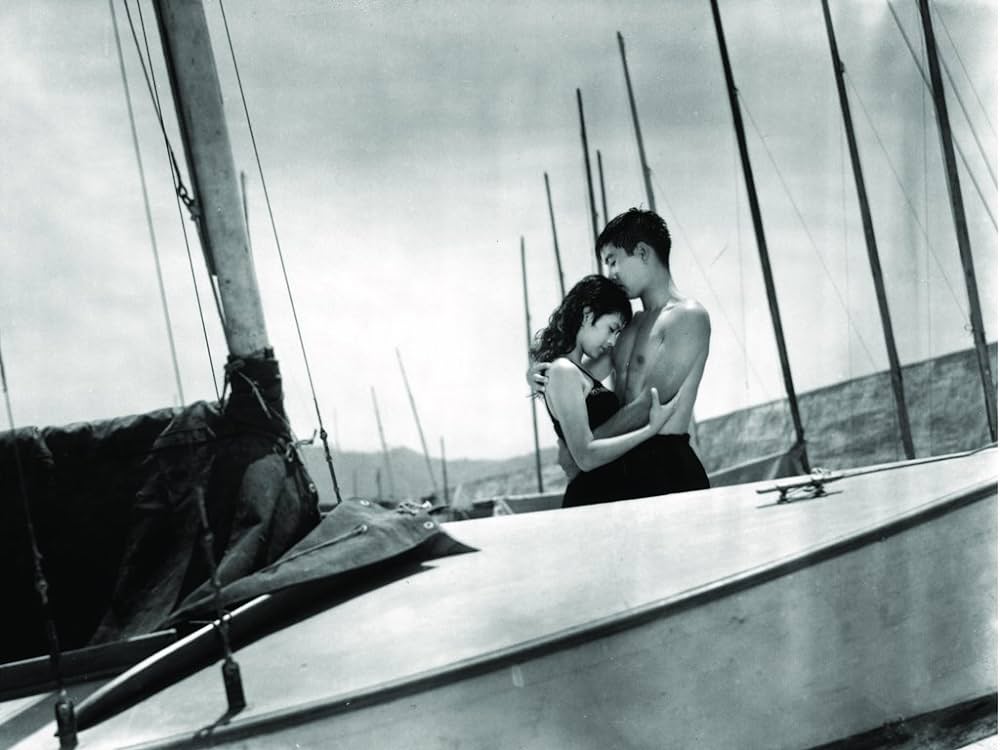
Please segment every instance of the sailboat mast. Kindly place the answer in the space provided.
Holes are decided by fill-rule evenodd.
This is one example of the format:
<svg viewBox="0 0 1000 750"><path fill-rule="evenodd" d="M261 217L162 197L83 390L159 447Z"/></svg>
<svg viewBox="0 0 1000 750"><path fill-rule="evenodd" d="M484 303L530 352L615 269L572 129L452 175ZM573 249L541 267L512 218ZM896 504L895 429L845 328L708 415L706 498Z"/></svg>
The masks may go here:
<svg viewBox="0 0 1000 750"><path fill-rule="evenodd" d="M595 245L599 235L598 226L598 219L595 201L593 186L588 143L581 92L577 87L576 94L581 132L581 136L588 194L592 240ZM594 249L598 273L601 269L601 260L595 247Z"/></svg>
<svg viewBox="0 0 1000 750"><path fill-rule="evenodd" d="M449 505L449 490L445 449L445 443L442 435L440 439L442 474L443 486L443 502L445 505Z"/></svg>
<svg viewBox="0 0 1000 750"><path fill-rule="evenodd" d="M617 36L623 67L631 112L632 116L647 199L650 210L656 213L656 206L651 181L651 173L646 158L639 121L626 58L624 40L621 32L617 32Z"/></svg>
<svg viewBox="0 0 1000 750"><path fill-rule="evenodd" d="M223 100L203 6L200 0L156 0L154 5L190 176L197 209L197 226L210 271L217 279L228 349L232 358L260 357L269 347L261 300L250 254L249 238L228 130L225 126Z"/></svg>
<svg viewBox="0 0 1000 750"><path fill-rule="evenodd" d="M603 167L601 152L598 148L596 152L598 168L599 181L601 192L601 198L603 213L603 222L606 226L608 222L608 214Z"/></svg>
<svg viewBox="0 0 1000 750"><path fill-rule="evenodd" d="M408 380L399 349L396 347L396 354L404 384L412 410L430 478L432 489L436 496L440 496L436 478L433 469L423 432L415 401Z"/></svg>
<svg viewBox="0 0 1000 750"><path fill-rule="evenodd" d="M902 370L897 350L868 199L844 78L844 66L840 58L829 8L828 0L821 0L844 125L858 198L863 228L890 367L889 372L896 405L897 415L905 456L909 460L915 457L913 440L906 402Z"/></svg>
<svg viewBox="0 0 1000 750"><path fill-rule="evenodd" d="M997 440L997 403L990 370L990 365L974 267L959 178L955 157L952 132L948 115L935 38L927 0L918 0L924 34L927 59L947 181L947 185L970 307L970 320L987 410L987 421L992 442Z"/></svg>
<svg viewBox="0 0 1000 750"><path fill-rule="evenodd" d="M762 221L735 84L731 68L717 0L711 0L711 4L734 125L736 133L748 198L762 269L767 297L779 355L785 388L796 437L797 446L801 448L805 471L810 471L805 442L805 437L789 362Z"/></svg>
<svg viewBox="0 0 1000 750"><path fill-rule="evenodd" d="M388 484L389 494L388 498L394 498L396 493L394 483L390 457L383 429L375 391L372 386L371 391L372 399L378 432L382 449ZM381 481L379 479L379 498L382 499Z"/></svg>
<svg viewBox="0 0 1000 750"><path fill-rule="evenodd" d="M531 341L531 327L528 294L524 239L522 235L520 239L520 253L522 274L527 340L527 345L530 353ZM531 398L532 423L535 449L535 458L538 492L544 492L541 464L536 404L536 399Z"/></svg>
<svg viewBox="0 0 1000 750"><path fill-rule="evenodd" d="M553 238L555 256L557 268L560 292L561 296L565 296L565 287L564 276L562 267L553 208L548 175L546 171L544 177L548 208Z"/></svg>

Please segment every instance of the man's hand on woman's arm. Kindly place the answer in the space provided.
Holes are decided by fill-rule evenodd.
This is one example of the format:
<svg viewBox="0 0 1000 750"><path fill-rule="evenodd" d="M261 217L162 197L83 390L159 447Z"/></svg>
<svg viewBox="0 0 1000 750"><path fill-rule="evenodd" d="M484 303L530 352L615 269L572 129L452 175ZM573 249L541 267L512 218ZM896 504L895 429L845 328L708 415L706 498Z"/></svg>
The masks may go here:
<svg viewBox="0 0 1000 750"><path fill-rule="evenodd" d="M531 390L531 394L544 394L546 386L548 382L547 372L550 366L549 362L538 362L532 364L526 372L526 380Z"/></svg>

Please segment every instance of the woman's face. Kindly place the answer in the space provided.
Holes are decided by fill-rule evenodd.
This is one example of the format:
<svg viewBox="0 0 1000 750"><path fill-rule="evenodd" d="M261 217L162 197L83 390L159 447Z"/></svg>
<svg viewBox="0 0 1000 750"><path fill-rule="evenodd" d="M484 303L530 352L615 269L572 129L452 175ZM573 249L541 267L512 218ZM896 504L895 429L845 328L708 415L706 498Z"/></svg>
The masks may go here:
<svg viewBox="0 0 1000 750"><path fill-rule="evenodd" d="M618 313L611 313L603 315L595 319L588 310L584 316L583 324L578 335L578 341L582 346L584 352L588 357L596 358L609 351L613 348L625 324L623 316Z"/></svg>

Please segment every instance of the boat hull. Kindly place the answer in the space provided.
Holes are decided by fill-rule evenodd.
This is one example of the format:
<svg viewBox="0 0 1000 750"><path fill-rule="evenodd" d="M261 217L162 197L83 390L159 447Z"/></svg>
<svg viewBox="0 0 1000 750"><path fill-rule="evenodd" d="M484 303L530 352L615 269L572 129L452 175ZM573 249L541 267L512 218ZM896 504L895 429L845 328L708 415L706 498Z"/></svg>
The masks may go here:
<svg viewBox="0 0 1000 750"><path fill-rule="evenodd" d="M172 746L394 748L649 748L654 747L809 748L996 692L997 499L994 455L885 476L846 478L827 497L781 505L744 487L597 507L452 524L448 532L483 551L436 562L432 569L328 610L251 645L239 653L249 705L243 713L227 719L217 666L200 673L81 735L81 747L168 747ZM51 734L26 740L24 747L51 746ZM533 533L540 536L535 549L526 546ZM562 526L566 538L550 539Z"/></svg>

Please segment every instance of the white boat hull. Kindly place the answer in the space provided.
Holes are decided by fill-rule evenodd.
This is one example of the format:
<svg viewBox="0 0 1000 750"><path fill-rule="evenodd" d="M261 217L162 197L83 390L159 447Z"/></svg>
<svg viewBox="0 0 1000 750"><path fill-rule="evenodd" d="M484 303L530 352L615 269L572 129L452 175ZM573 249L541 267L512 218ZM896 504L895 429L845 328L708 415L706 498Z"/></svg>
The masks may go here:
<svg viewBox="0 0 1000 750"><path fill-rule="evenodd" d="M841 480L826 498L777 505L748 486L569 510L451 524L447 531L481 551L437 561L430 570L390 584L261 639L238 653L249 706L224 724L225 701L217 664L80 735L80 747L183 746L342 748L808 748L996 692L997 492L994 450L975 456ZM17 747L53 747L50 726Z"/></svg>

